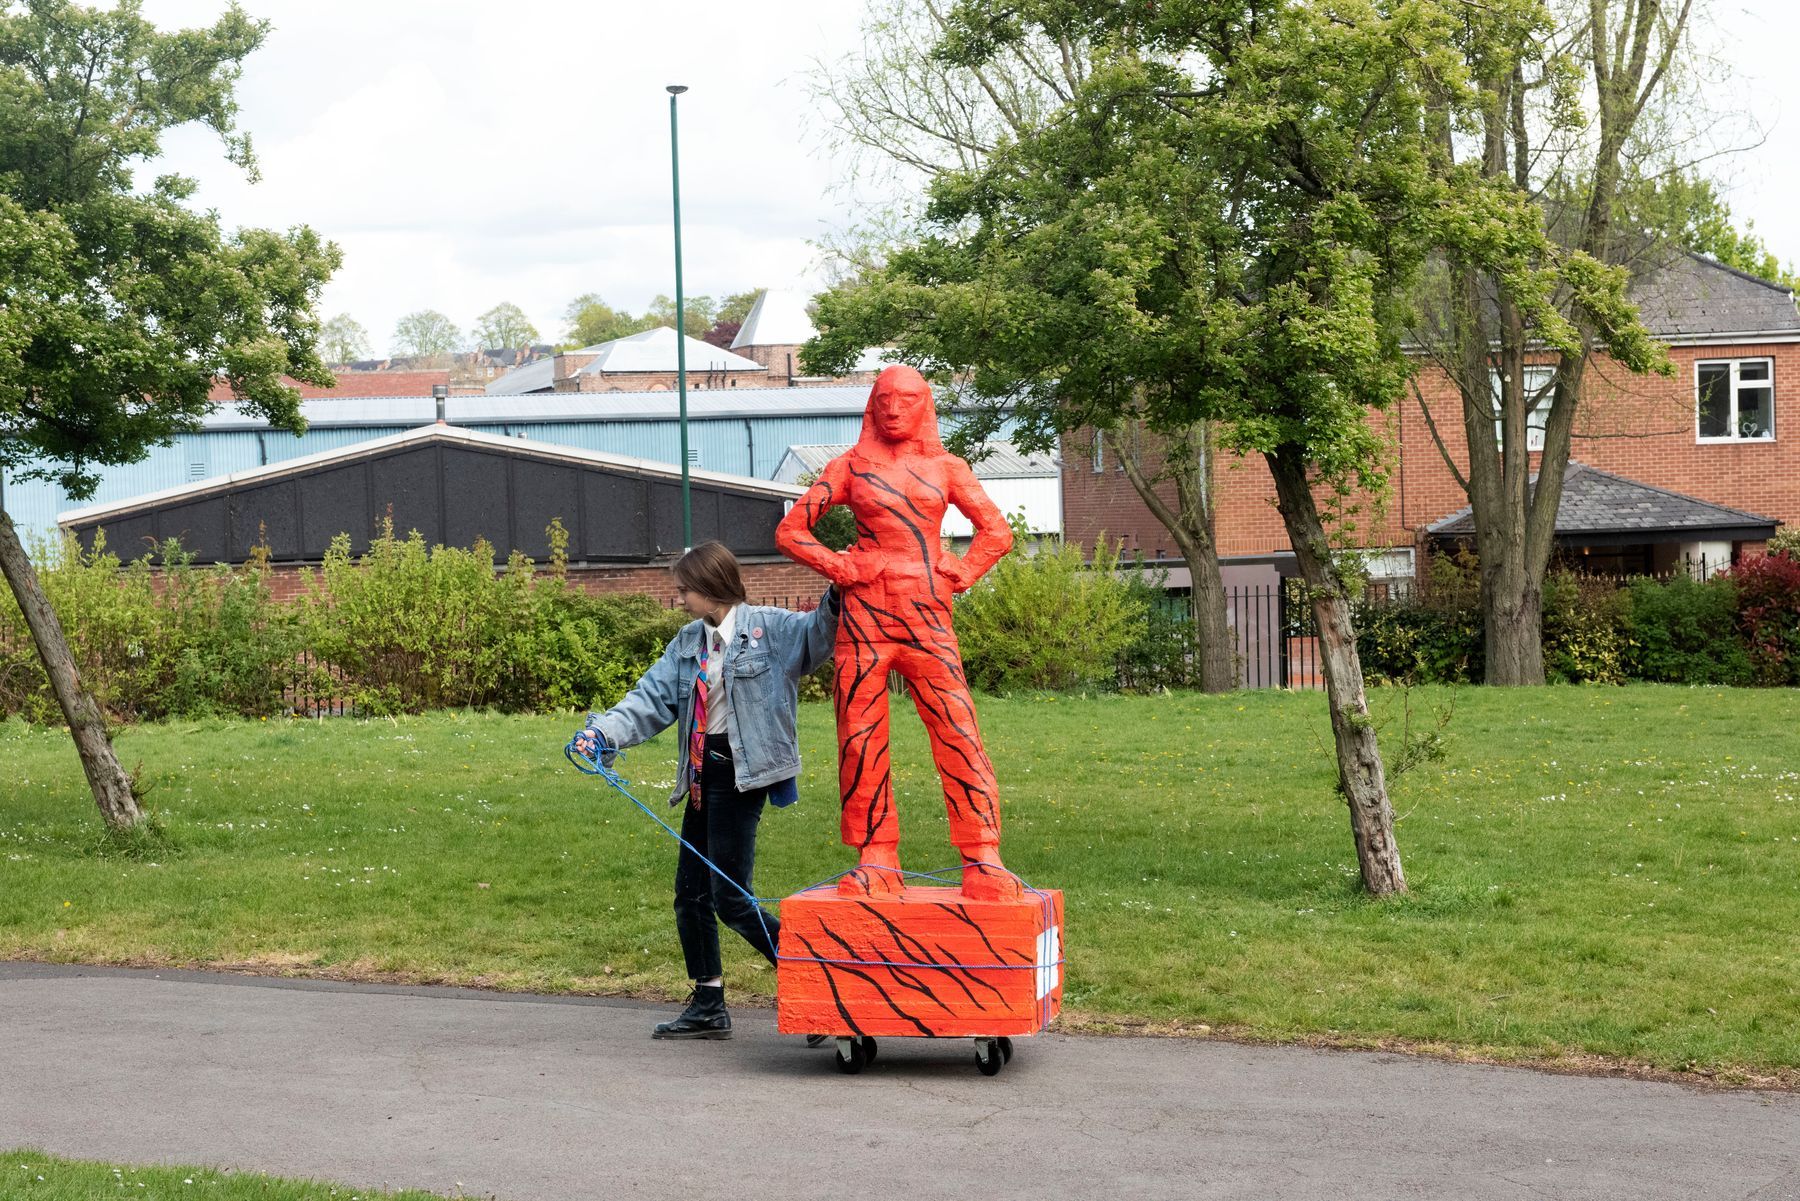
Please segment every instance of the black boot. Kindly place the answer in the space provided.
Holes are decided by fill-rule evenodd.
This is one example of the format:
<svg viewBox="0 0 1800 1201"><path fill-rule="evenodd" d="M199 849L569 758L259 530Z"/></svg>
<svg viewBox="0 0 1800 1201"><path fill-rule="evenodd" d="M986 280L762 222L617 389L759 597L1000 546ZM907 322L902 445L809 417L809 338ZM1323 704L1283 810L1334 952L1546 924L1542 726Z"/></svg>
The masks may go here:
<svg viewBox="0 0 1800 1201"><path fill-rule="evenodd" d="M652 1032L655 1039L700 1039L719 1040L732 1038L731 1020L724 1003L724 990L722 985L697 985L692 991L685 1011L675 1020L657 1024Z"/></svg>

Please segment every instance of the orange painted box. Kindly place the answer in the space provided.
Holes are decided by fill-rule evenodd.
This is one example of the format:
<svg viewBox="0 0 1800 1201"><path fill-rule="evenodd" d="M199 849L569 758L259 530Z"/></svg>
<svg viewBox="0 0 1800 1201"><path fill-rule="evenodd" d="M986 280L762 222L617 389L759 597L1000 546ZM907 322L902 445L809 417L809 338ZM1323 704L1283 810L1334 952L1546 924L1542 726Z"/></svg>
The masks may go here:
<svg viewBox="0 0 1800 1201"><path fill-rule="evenodd" d="M1028 891L1009 901L969 901L957 887L909 887L889 896L844 897L829 885L791 895L782 901L777 980L777 1027L783 1033L933 1037L1025 1036L1042 1030L1060 1011L1063 981L1063 900L1060 890Z"/></svg>

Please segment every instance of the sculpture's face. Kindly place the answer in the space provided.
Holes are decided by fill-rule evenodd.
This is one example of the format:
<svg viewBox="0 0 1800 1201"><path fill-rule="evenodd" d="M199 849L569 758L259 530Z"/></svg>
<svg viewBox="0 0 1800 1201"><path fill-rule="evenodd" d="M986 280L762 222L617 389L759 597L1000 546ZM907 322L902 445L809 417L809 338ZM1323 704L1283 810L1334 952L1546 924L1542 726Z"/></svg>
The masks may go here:
<svg viewBox="0 0 1800 1201"><path fill-rule="evenodd" d="M874 430L882 440L891 443L901 443L920 437L931 414L932 398L929 384L915 371L900 371L890 368L881 374L869 403L869 414Z"/></svg>

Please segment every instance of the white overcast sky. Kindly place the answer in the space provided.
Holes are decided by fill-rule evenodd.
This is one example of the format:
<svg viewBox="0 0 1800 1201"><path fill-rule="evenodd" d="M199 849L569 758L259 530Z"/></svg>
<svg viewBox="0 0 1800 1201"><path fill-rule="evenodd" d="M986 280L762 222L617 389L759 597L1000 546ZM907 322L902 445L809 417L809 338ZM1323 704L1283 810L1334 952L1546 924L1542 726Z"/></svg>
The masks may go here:
<svg viewBox="0 0 1800 1201"><path fill-rule="evenodd" d="M245 9L274 23L268 43L248 60L240 86L241 126L254 137L264 178L254 186L218 155L216 139L193 130L170 137L162 165L202 181L198 202L217 209L227 226L309 224L343 247L346 262L325 293L324 313L350 313L369 330L375 353L387 351L396 319L415 308L439 308L466 330L480 312L505 299L524 307L547 339L562 336L567 301L589 290L633 311L673 288L667 83L690 85L680 102L685 279L687 293L721 295L758 286L809 286L820 282L812 241L853 215L837 180L845 173L823 153L803 81L815 59L836 60L857 46L861 0L582 0L242 0ZM1747 116L1767 139L1760 148L1714 163L1732 206L1786 262L1800 262L1800 4L1793 0L1713 0L1706 37L1735 73L1716 109ZM144 0L145 15L163 28L211 23L223 0Z"/></svg>

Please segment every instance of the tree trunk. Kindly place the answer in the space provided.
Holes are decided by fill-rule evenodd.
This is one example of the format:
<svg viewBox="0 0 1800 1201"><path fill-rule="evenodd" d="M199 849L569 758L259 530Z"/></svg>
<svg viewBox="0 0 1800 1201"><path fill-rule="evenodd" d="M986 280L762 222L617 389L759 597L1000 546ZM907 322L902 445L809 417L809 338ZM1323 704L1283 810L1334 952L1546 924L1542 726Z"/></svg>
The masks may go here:
<svg viewBox="0 0 1800 1201"><path fill-rule="evenodd" d="M95 800L107 825L118 830L134 826L142 817L127 776L115 756L105 722L93 697L82 688L60 621L48 601L9 516L0 509L0 567L24 615L54 693L63 712Z"/></svg>
<svg viewBox="0 0 1800 1201"><path fill-rule="evenodd" d="M1210 540L1202 547L1197 547L1190 553L1183 547L1191 575L1191 600L1201 687L1203 691L1215 693L1229 691L1237 686L1235 639L1227 616L1225 591L1215 547Z"/></svg>
<svg viewBox="0 0 1800 1201"><path fill-rule="evenodd" d="M1125 422L1112 426L1120 466L1137 495L1173 539L1189 567L1191 576L1194 646L1201 690L1211 693L1228 692L1237 686L1235 643L1226 612L1226 599L1217 557L1210 478L1209 433L1203 421L1158 439L1163 461L1160 470L1148 471L1142 458L1150 438L1141 423L1132 423L1127 438ZM1173 482L1176 499L1171 506L1156 489L1165 479Z"/></svg>
<svg viewBox="0 0 1800 1201"><path fill-rule="evenodd" d="M1331 561L1326 535L1308 482L1305 459L1294 450L1286 448L1265 455L1274 478L1280 510L1308 592L1317 629L1339 772L1339 790L1347 802L1362 882L1369 894L1384 896L1407 891L1393 828L1394 823L1375 727L1369 714L1351 610Z"/></svg>

